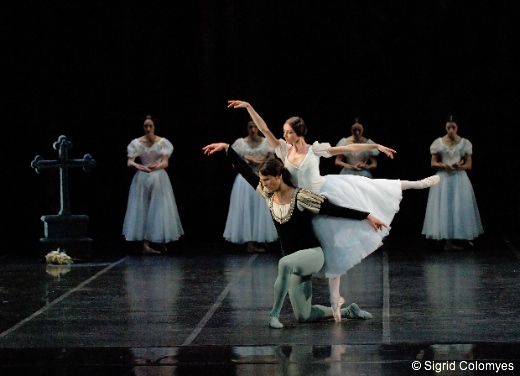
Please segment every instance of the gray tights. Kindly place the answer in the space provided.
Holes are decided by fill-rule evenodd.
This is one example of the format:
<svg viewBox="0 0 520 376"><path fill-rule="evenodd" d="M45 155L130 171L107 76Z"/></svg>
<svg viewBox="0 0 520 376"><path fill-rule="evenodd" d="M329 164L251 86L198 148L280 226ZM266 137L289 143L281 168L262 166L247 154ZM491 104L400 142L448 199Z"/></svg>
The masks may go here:
<svg viewBox="0 0 520 376"><path fill-rule="evenodd" d="M316 247L298 251L280 259L278 265L278 275L274 285L274 304L272 309L270 315L278 318L284 301L288 293L290 300L296 319L301 322L312 322L327 318L333 317L331 308L326 306L318 305L312 305L312 275L318 272L324 264L324 256L321 247Z"/></svg>

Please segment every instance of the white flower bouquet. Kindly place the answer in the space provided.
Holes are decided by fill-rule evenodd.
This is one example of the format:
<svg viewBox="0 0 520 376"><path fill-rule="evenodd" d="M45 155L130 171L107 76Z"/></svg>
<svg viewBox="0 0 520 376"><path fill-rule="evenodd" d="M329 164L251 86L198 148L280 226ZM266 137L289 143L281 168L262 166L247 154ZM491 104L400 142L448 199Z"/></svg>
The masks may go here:
<svg viewBox="0 0 520 376"><path fill-rule="evenodd" d="M71 257L67 255L64 251L60 251L59 247L58 250L49 252L45 257L46 262L47 264L60 265L69 265L73 263L73 261Z"/></svg>

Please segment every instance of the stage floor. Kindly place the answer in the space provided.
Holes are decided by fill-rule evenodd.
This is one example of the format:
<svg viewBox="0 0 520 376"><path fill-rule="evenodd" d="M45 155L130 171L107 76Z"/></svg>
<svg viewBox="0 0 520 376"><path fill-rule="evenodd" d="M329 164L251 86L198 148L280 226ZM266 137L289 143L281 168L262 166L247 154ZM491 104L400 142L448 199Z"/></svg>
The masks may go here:
<svg viewBox="0 0 520 376"><path fill-rule="evenodd" d="M497 374L496 367L507 367L498 374L518 374L520 370L520 254L506 239L477 241L476 248L448 252L427 242L403 242L399 245L386 244L348 272L342 279L342 294L348 303L355 302L375 316L367 321L350 320L302 324L296 321L287 298L280 319L285 326L281 331L267 326L279 256L278 250L260 254L221 250L173 249L168 255L142 256L134 253L105 256L102 261L74 264L69 267L46 266L41 260L4 256L0 258L0 375L314 375ZM328 305L327 280L314 279L314 303ZM415 366L422 368L419 372L411 370Z"/></svg>

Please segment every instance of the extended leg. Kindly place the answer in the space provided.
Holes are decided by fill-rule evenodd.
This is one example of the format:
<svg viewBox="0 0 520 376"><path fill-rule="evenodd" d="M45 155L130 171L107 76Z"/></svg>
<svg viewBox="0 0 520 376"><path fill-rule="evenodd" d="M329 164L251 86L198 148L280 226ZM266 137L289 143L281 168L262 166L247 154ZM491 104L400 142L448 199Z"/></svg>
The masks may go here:
<svg viewBox="0 0 520 376"><path fill-rule="evenodd" d="M415 181L401 180L401 188L402 190L413 189L423 189L428 188L435 185L439 183L440 179L439 175L434 175L427 178L417 181Z"/></svg>

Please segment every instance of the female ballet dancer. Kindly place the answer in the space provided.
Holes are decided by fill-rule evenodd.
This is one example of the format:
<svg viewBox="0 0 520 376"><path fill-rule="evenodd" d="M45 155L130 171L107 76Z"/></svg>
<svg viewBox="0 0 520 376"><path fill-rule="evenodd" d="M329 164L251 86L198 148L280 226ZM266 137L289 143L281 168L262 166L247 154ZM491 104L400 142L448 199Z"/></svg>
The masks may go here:
<svg viewBox="0 0 520 376"><path fill-rule="evenodd" d="M398 212L403 190L428 188L439 183L440 177L434 175L419 181L410 181L394 179L373 179L352 175L331 175L321 176L319 168L320 157L329 157L340 154L377 149L392 159L396 151L379 144L350 144L345 146L333 147L328 143L315 143L311 145L304 140L308 129L300 117L292 117L283 124L284 139L277 139L269 129L265 122L249 103L237 100L229 100L227 108L246 108L252 119L267 139L291 174L292 179L295 185L326 196L331 202L339 206L353 208L369 212L388 225L382 231L374 232L366 222L322 216L317 216L313 221L313 227L326 255L324 265L318 276L328 278L331 307L336 321L341 322L340 308L346 302L340 294L340 276L382 245L382 240L389 234L390 226L395 214Z"/></svg>
<svg viewBox="0 0 520 376"><path fill-rule="evenodd" d="M170 141L155 134L155 120L148 114L143 123L144 136L132 140L127 148L128 157L127 166L136 169L130 188L127 207L123 225L123 235L127 241L143 241L142 254L158 254L162 253L150 247L150 242L161 243L163 252L167 252L166 243L178 240L184 233L170 180L165 169L169 166L169 158L174 148Z"/></svg>
<svg viewBox="0 0 520 376"><path fill-rule="evenodd" d="M350 218L364 222L376 232L387 226L367 212L337 206L329 202L325 197L294 186L291 181L289 172L283 166L282 162L274 158L269 158L261 164L257 175L228 143L215 143L203 147L204 154L210 155L218 151L225 150L231 164L257 192L264 197L269 207L274 224L276 228L284 257L278 261L278 274L274 287L274 304L269 316L269 327L279 329L284 326L278 319L285 297L289 295L294 314L300 322L313 322L333 317L333 309L320 305L312 305L312 276L322 268L324 260L323 252L312 228L312 218L317 214ZM369 319L373 316L353 303L348 307L339 311L338 315L353 319Z"/></svg>

